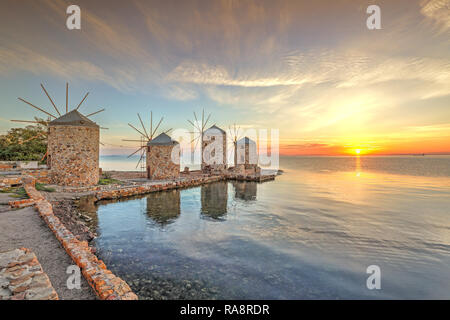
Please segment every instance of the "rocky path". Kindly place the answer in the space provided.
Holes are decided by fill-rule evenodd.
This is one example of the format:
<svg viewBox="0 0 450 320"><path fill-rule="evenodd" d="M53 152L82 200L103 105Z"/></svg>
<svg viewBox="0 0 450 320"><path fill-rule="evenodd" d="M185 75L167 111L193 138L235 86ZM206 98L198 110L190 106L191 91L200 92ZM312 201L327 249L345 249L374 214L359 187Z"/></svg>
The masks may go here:
<svg viewBox="0 0 450 320"><path fill-rule="evenodd" d="M4 202L10 200L18 200L13 198L8 198L7 194L0 194L0 251L8 251L23 247L31 249L36 255L44 271L48 276L60 299L79 300L85 300L96 299L95 295L85 280L81 275L81 289L68 289L66 283L69 276L66 272L68 266L75 264L62 247L54 235L33 207L17 210L5 210Z"/></svg>

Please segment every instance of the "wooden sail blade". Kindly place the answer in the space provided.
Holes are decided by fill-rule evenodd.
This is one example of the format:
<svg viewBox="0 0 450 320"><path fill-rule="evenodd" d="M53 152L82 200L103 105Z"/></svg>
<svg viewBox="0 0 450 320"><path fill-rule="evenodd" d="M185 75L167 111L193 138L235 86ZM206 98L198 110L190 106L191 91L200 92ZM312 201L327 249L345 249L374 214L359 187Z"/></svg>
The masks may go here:
<svg viewBox="0 0 450 320"><path fill-rule="evenodd" d="M79 109L81 105L87 97L89 94L89 92L86 93L86 94L79 104L75 110L78 110Z"/></svg>
<svg viewBox="0 0 450 320"><path fill-rule="evenodd" d="M40 111L56 119L56 116L55 116L40 108L23 99L19 97L18 99L34 108L35 108Z"/></svg>
<svg viewBox="0 0 450 320"><path fill-rule="evenodd" d="M139 165L141 161L142 161L145 154L144 152L143 152L136 166L137 169Z"/></svg>
<svg viewBox="0 0 450 320"><path fill-rule="evenodd" d="M105 111L104 107L103 109L97 111L90 114L86 115L86 117L89 117L99 113Z"/></svg>
<svg viewBox="0 0 450 320"><path fill-rule="evenodd" d="M195 120L196 120L197 123L198 121L198 120L195 112L193 112Z"/></svg>
<svg viewBox="0 0 450 320"><path fill-rule="evenodd" d="M141 124L142 127L144 131L145 135L147 138L148 139L150 140L150 137L149 137L144 125L142 120L138 112L137 115Z"/></svg>
<svg viewBox="0 0 450 320"><path fill-rule="evenodd" d="M193 129L197 129L200 133L201 129L197 126L193 123L193 122L188 119L187 121L195 128Z"/></svg>
<svg viewBox="0 0 450 320"><path fill-rule="evenodd" d="M206 127L211 115L210 113L205 122L205 124L203 129L203 131L205 127Z"/></svg>
<svg viewBox="0 0 450 320"><path fill-rule="evenodd" d="M202 111L202 131L203 131L205 127L204 122L204 108Z"/></svg>
<svg viewBox="0 0 450 320"><path fill-rule="evenodd" d="M173 130L173 128L171 128L163 132L167 134L169 132Z"/></svg>
<svg viewBox="0 0 450 320"><path fill-rule="evenodd" d="M202 136L200 135L198 135L198 136L192 139L190 143L192 143L197 140Z"/></svg>
<svg viewBox="0 0 450 320"><path fill-rule="evenodd" d="M159 122L152 134L152 138L154 136L157 131L157 130L159 127L164 118L165 117L162 117Z"/></svg>
<svg viewBox="0 0 450 320"><path fill-rule="evenodd" d="M58 114L60 117L61 115L58 109L52 99L43 85L42 83L41 86L43 90L52 104L54 108Z"/></svg>
<svg viewBox="0 0 450 320"><path fill-rule="evenodd" d="M194 148L194 150L197 148L198 142L202 140L201 138L200 140L201 136L199 136L196 141ZM201 148L203 147L202 145ZM203 154L202 157L203 159Z"/></svg>
<svg viewBox="0 0 450 320"><path fill-rule="evenodd" d="M16 122L31 123L43 124L47 125L47 122L45 121L38 121L22 120L9 120L12 122Z"/></svg>
<svg viewBox="0 0 450 320"><path fill-rule="evenodd" d="M153 138L153 133L152 135L153 129L152 131L153 125L152 116L152 112L151 110L151 114L150 129L150 140L154 139Z"/></svg>
<svg viewBox="0 0 450 320"><path fill-rule="evenodd" d="M42 162L48 154L48 151L46 151L46 152L43 157L42 157L40 161Z"/></svg>
<svg viewBox="0 0 450 320"><path fill-rule="evenodd" d="M109 130L109 128L104 127L100 127L100 129L107 130Z"/></svg>
<svg viewBox="0 0 450 320"><path fill-rule="evenodd" d="M40 133L27 139L18 143L20 145L21 145L28 142L33 140L43 135L44 135L44 133Z"/></svg>
<svg viewBox="0 0 450 320"><path fill-rule="evenodd" d="M145 134L144 134L139 130L129 123L127 124L131 127L144 137L146 137Z"/></svg>
<svg viewBox="0 0 450 320"><path fill-rule="evenodd" d="M232 141L235 139L235 134L234 136L231 130L231 127L228 127L229 135L230 137L229 138L227 137L229 139Z"/></svg>
<svg viewBox="0 0 450 320"><path fill-rule="evenodd" d="M126 139L122 139L122 141L135 142L143 142L140 140L136 140Z"/></svg>
<svg viewBox="0 0 450 320"><path fill-rule="evenodd" d="M129 158L138 152L142 149L146 147L147 146L143 146L141 147L131 154L130 155L129 154L127 158Z"/></svg>
<svg viewBox="0 0 450 320"><path fill-rule="evenodd" d="M195 112L193 112L195 120L196 125L193 126L198 129L199 131L203 131L202 130L201 128L202 124L199 124L199 121Z"/></svg>
<svg viewBox="0 0 450 320"><path fill-rule="evenodd" d="M68 83L66 83L66 114L68 111Z"/></svg>

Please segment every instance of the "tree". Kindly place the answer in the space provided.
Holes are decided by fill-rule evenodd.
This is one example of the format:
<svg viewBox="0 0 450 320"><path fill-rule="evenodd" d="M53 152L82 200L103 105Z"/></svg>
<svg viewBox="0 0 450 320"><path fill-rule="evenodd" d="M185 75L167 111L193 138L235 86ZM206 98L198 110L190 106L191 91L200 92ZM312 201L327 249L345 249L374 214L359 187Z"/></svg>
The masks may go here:
<svg viewBox="0 0 450 320"><path fill-rule="evenodd" d="M47 131L46 122L41 119L35 119L38 123L35 125L29 125L24 128L12 128L4 135L0 135L0 161L41 161L47 150Z"/></svg>

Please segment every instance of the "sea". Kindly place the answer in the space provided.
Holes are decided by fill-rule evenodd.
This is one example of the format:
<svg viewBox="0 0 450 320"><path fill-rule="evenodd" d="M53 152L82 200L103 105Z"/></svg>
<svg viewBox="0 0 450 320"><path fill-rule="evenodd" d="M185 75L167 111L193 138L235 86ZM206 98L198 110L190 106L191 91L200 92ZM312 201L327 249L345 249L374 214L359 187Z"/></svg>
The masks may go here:
<svg viewBox="0 0 450 320"><path fill-rule="evenodd" d="M450 299L450 156L343 156L339 157L280 157L280 168L284 171L275 180L261 183L251 182L220 182L192 188L154 193L145 196L97 203L95 210L98 237L95 241L99 256L114 273L126 280L140 299ZM101 157L101 167L105 170L135 170L136 160L124 157Z"/></svg>

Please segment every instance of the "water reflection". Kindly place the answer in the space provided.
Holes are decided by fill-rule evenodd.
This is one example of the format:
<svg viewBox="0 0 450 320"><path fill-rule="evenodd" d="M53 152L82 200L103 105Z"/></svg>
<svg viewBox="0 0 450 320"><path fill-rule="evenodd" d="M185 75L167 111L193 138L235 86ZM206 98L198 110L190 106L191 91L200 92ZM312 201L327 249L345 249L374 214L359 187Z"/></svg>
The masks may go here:
<svg viewBox="0 0 450 320"><path fill-rule="evenodd" d="M97 228L98 222L97 207L95 203L96 199L94 195L87 195L89 196L80 197L80 199L74 203L78 206L78 212L80 213L82 218L88 227L95 229Z"/></svg>
<svg viewBox="0 0 450 320"><path fill-rule="evenodd" d="M355 169L356 175L358 178L361 174L362 169L361 164L361 159L359 155L358 154L355 158Z"/></svg>
<svg viewBox="0 0 450 320"><path fill-rule="evenodd" d="M210 218L214 220L225 220L225 216L227 212L228 198L228 183L224 181L214 183L201 186L201 210L202 218Z"/></svg>
<svg viewBox="0 0 450 320"><path fill-rule="evenodd" d="M256 200L257 192L257 182L250 182L232 181L232 184L234 188L235 192L235 197L236 199L240 199L246 201L254 201Z"/></svg>
<svg viewBox="0 0 450 320"><path fill-rule="evenodd" d="M237 182L212 184L180 191L182 213L178 215L164 229L154 222L154 217L146 213L149 198L156 203L157 192L146 197L114 202L98 206L100 234L95 241L99 256L114 273L125 279L141 299L360 299L364 298L403 299L431 298L448 299L450 290L450 223L448 212L450 205L450 158L369 158L363 156L339 158L294 158L283 166L285 173L272 182L258 184ZM366 267L373 264L379 265L382 271L382 290L366 290ZM163 203L158 214L165 210Z"/></svg>
<svg viewBox="0 0 450 320"><path fill-rule="evenodd" d="M170 190L165 192L158 192L151 195L146 198L146 202L147 206L146 211L148 216L155 222L162 226L164 226L173 222L177 219L180 214L180 190Z"/></svg>

